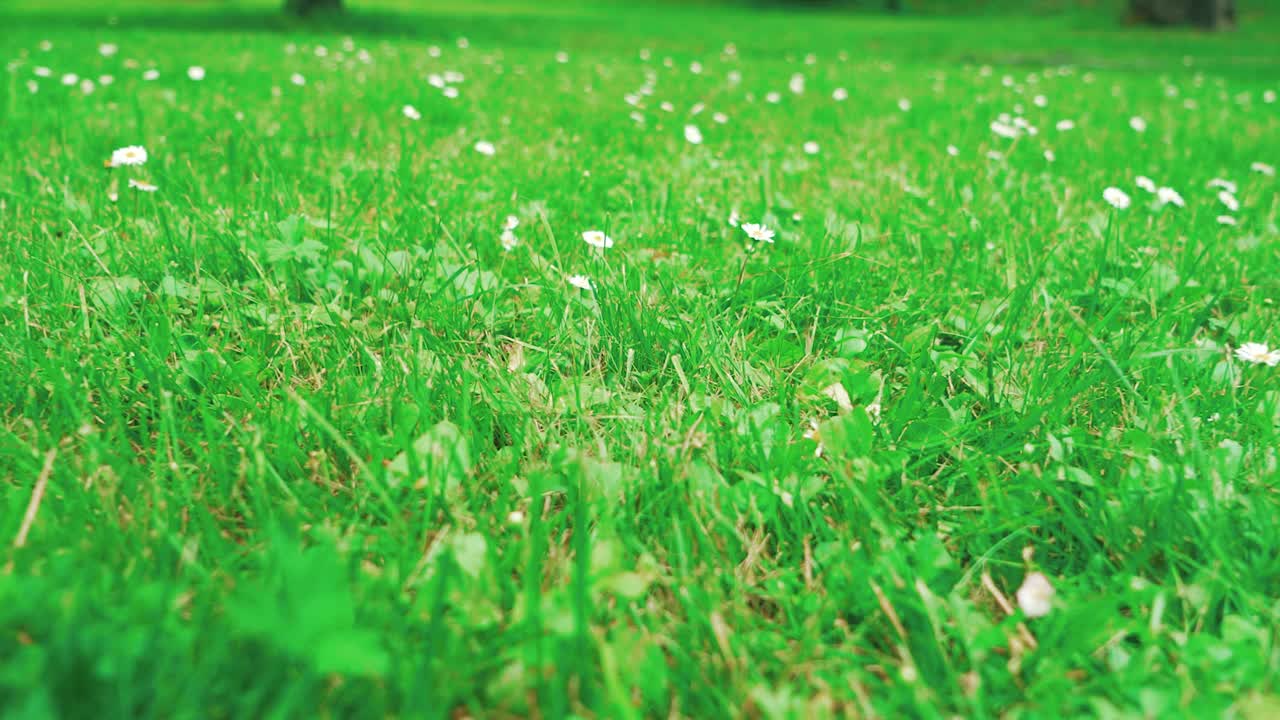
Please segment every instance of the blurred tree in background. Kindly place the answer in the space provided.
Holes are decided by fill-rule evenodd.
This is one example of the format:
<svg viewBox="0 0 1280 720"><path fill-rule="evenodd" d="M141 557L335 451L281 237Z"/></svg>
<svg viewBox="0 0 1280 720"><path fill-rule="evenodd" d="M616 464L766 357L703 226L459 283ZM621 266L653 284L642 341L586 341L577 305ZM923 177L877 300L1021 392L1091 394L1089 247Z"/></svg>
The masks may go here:
<svg viewBox="0 0 1280 720"><path fill-rule="evenodd" d="M1130 0L1130 10L1133 17L1142 22L1161 25L1174 25L1191 24L1210 29L1224 29L1234 27L1236 19L1235 0Z"/></svg>
<svg viewBox="0 0 1280 720"><path fill-rule="evenodd" d="M1024 9L1061 10L1074 7L1094 9L1104 12L1107 3L1096 0L1029 0L1022 2L1011 2L999 0L754 0L754 2L775 5L843 7L862 9L879 9L895 14L910 10L929 14L940 13L1007 9L1020 6ZM1129 16L1132 21L1155 25L1194 25L1208 29L1230 29L1236 24L1236 0L1124 0L1128 5ZM306 16L315 13L334 13L342 10L344 0L285 0L285 9L299 16Z"/></svg>
<svg viewBox="0 0 1280 720"><path fill-rule="evenodd" d="M290 12L297 15L304 16L310 15L317 12L336 12L342 10L342 0L286 0L286 9Z"/></svg>

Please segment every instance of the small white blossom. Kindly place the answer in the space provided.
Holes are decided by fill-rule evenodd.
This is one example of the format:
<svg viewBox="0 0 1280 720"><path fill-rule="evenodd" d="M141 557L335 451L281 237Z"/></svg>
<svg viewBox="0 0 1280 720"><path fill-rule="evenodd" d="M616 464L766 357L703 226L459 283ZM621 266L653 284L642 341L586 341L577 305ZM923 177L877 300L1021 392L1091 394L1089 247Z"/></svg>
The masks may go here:
<svg viewBox="0 0 1280 720"><path fill-rule="evenodd" d="M139 166L144 164L148 158L148 152L141 146L126 146L113 151L110 161L111 166Z"/></svg>
<svg viewBox="0 0 1280 720"><path fill-rule="evenodd" d="M911 110L912 104L910 100L906 98L900 98L897 103L898 108L903 112L907 112Z"/></svg>
<svg viewBox="0 0 1280 720"><path fill-rule="evenodd" d="M481 140L474 143L474 150L479 153L486 156L492 156L496 154L496 147L492 142Z"/></svg>
<svg viewBox="0 0 1280 720"><path fill-rule="evenodd" d="M1267 344L1250 342L1242 345L1235 350L1235 356L1241 361L1253 364L1265 364L1273 367L1280 363L1280 350L1269 350Z"/></svg>
<svg viewBox="0 0 1280 720"><path fill-rule="evenodd" d="M144 192L152 193L157 191L158 187L156 185L143 181L130 178L128 181L128 187Z"/></svg>
<svg viewBox="0 0 1280 720"><path fill-rule="evenodd" d="M504 251L510 252L520 243L514 232L510 229L504 229L500 236L501 245Z"/></svg>
<svg viewBox="0 0 1280 720"><path fill-rule="evenodd" d="M1135 132L1142 133L1147 130L1147 123L1144 118L1137 116L1132 116L1129 121L1129 125Z"/></svg>
<svg viewBox="0 0 1280 720"><path fill-rule="evenodd" d="M1274 166L1261 162L1253 162L1250 167L1252 171L1268 176L1275 176L1276 171Z"/></svg>
<svg viewBox="0 0 1280 720"><path fill-rule="evenodd" d="M1075 127L1075 122L1070 119L1062 119L1057 122L1055 126L1059 132L1065 132L1073 130Z"/></svg>
<svg viewBox="0 0 1280 720"><path fill-rule="evenodd" d="M402 109L402 114L407 118L414 121L417 121L421 119L421 114L412 104L405 104Z"/></svg>
<svg viewBox="0 0 1280 720"><path fill-rule="evenodd" d="M740 228L753 240L769 243L774 243L775 232L763 224L749 223L743 223Z"/></svg>
<svg viewBox="0 0 1280 720"><path fill-rule="evenodd" d="M684 125L684 136L687 142L696 145L703 143L703 135L697 126L690 124Z"/></svg>
<svg viewBox="0 0 1280 720"><path fill-rule="evenodd" d="M590 246L600 249L607 249L613 247L615 241L603 232L596 230L582 231L582 239Z"/></svg>
<svg viewBox="0 0 1280 720"><path fill-rule="evenodd" d="M513 230L520 225L520 219L515 215L508 215L505 219L503 225L503 229L508 230Z"/></svg>
<svg viewBox="0 0 1280 720"><path fill-rule="evenodd" d="M1219 224L1227 226L1234 226L1237 224L1237 220L1233 216L1227 215L1221 215L1216 218L1216 220Z"/></svg>
<svg viewBox="0 0 1280 720"><path fill-rule="evenodd" d="M1055 591L1047 578L1042 573L1034 572L1027 575L1016 593L1017 602L1024 615L1029 618L1038 618L1047 615L1052 609L1052 603Z"/></svg>
<svg viewBox="0 0 1280 720"><path fill-rule="evenodd" d="M300 87L306 85L306 78L300 73L295 72L291 74L290 78L290 82L294 85Z"/></svg>
<svg viewBox="0 0 1280 720"><path fill-rule="evenodd" d="M1144 176L1137 176L1135 179L1135 183L1139 188L1151 193L1157 192L1157 187L1154 181L1148 177Z"/></svg>
<svg viewBox="0 0 1280 720"><path fill-rule="evenodd" d="M574 287L584 290L594 290L594 283L587 276L579 274L569 275L567 279L567 282Z"/></svg>
<svg viewBox="0 0 1280 720"><path fill-rule="evenodd" d="M1213 178L1208 182L1207 186L1211 188L1216 188L1234 194L1238 192L1238 187L1234 182L1220 178Z"/></svg>
<svg viewBox="0 0 1280 720"><path fill-rule="evenodd" d="M204 79L206 72L202 66L190 66L187 70L187 74L190 80L195 81L200 81Z"/></svg>
<svg viewBox="0 0 1280 720"><path fill-rule="evenodd" d="M1130 197L1120 189L1115 187L1109 187L1104 190L1103 196L1104 200L1118 210L1123 210L1128 208L1131 202Z"/></svg>
<svg viewBox="0 0 1280 720"><path fill-rule="evenodd" d="M118 46L113 43L101 43L98 47L99 53L104 57L110 57L114 55L118 52Z"/></svg>
<svg viewBox="0 0 1280 720"><path fill-rule="evenodd" d="M1172 204L1178 207L1185 207L1185 202L1182 196L1175 190L1169 187L1160 187L1157 191L1157 197L1161 205Z"/></svg>
<svg viewBox="0 0 1280 720"><path fill-rule="evenodd" d="M156 69L152 68L147 70L143 73L142 77L144 81L152 81L157 80L160 76L160 72Z"/></svg>
<svg viewBox="0 0 1280 720"><path fill-rule="evenodd" d="M1218 200L1232 212L1236 212L1239 210L1240 206L1238 199L1230 192L1224 189L1218 193Z"/></svg>
<svg viewBox="0 0 1280 720"><path fill-rule="evenodd" d="M842 102L848 99L849 95L848 91L842 87L838 87L832 93L832 98L838 102Z"/></svg>
<svg viewBox="0 0 1280 720"><path fill-rule="evenodd" d="M803 151L809 155L817 155L820 151L820 147L818 143L814 141L806 141L803 146Z"/></svg>

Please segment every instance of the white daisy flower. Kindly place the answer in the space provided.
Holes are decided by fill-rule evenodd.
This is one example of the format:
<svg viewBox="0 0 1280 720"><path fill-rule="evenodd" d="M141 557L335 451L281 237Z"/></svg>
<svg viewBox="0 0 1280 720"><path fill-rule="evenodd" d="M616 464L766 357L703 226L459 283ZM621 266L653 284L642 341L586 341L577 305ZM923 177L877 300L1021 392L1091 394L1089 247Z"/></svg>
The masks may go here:
<svg viewBox="0 0 1280 720"><path fill-rule="evenodd" d="M511 252L519 244L519 240L513 231L509 228L503 230L500 237L501 246L505 252Z"/></svg>
<svg viewBox="0 0 1280 720"><path fill-rule="evenodd" d="M1244 344L1235 350L1235 356L1241 361L1253 364L1265 364L1273 367L1280 363L1280 350L1269 350L1266 344L1253 342Z"/></svg>
<svg viewBox="0 0 1280 720"><path fill-rule="evenodd" d="M144 147L140 146L126 146L113 151L110 161L110 166L141 166L148 160L148 154Z"/></svg>
<svg viewBox="0 0 1280 720"><path fill-rule="evenodd" d="M442 76L433 72L427 76L428 84L439 89L443 89L447 84Z"/></svg>
<svg viewBox="0 0 1280 720"><path fill-rule="evenodd" d="M953 157L959 156L959 149L954 145L947 145L946 150L947 154Z"/></svg>
<svg viewBox="0 0 1280 720"><path fill-rule="evenodd" d="M75 86L79 81L79 77L74 73L67 73L61 76L61 83L65 86Z"/></svg>
<svg viewBox="0 0 1280 720"><path fill-rule="evenodd" d="M1131 201L1128 195L1118 188L1114 187L1109 187L1104 190L1103 197L1106 202L1119 210L1127 209L1130 205Z"/></svg>
<svg viewBox="0 0 1280 720"><path fill-rule="evenodd" d="M128 181L128 187L144 192L152 193L157 191L158 187L156 185L143 181L130 178Z"/></svg>
<svg viewBox="0 0 1280 720"><path fill-rule="evenodd" d="M1129 125L1135 132L1142 133L1147 130L1147 123L1144 118L1137 116L1132 116L1129 121Z"/></svg>
<svg viewBox="0 0 1280 720"><path fill-rule="evenodd" d="M294 85L300 87L306 85L306 78L300 73L295 72L291 74L290 78L290 82Z"/></svg>
<svg viewBox="0 0 1280 720"><path fill-rule="evenodd" d="M849 95L848 91L842 87L837 87L832 93L832 99L838 102L842 102L848 99Z"/></svg>
<svg viewBox="0 0 1280 720"><path fill-rule="evenodd" d="M601 231L595 230L581 232L582 239L590 246L601 249L607 249L613 247L614 240Z"/></svg>
<svg viewBox="0 0 1280 720"><path fill-rule="evenodd" d="M1182 196L1175 190L1169 187L1160 187L1157 191L1157 197L1161 205L1172 204L1178 207L1185 207L1185 202Z"/></svg>
<svg viewBox="0 0 1280 720"><path fill-rule="evenodd" d="M684 125L684 136L687 142L696 145L703 143L703 137L701 132L697 126L690 124Z"/></svg>
<svg viewBox="0 0 1280 720"><path fill-rule="evenodd" d="M1073 130L1075 127L1074 121L1070 119L1062 119L1057 122L1055 126L1059 132L1065 132Z"/></svg>
<svg viewBox="0 0 1280 720"><path fill-rule="evenodd" d="M1135 183L1139 188L1151 193L1157 193L1157 187L1154 181L1148 177L1144 176L1137 176L1135 179Z"/></svg>
<svg viewBox="0 0 1280 720"><path fill-rule="evenodd" d="M1234 194L1238 192L1238 188L1235 182L1215 177L1208 182L1207 186L1211 188L1216 188Z"/></svg>
<svg viewBox="0 0 1280 720"><path fill-rule="evenodd" d="M1277 98L1277 94L1275 90L1265 90L1262 97L1264 103L1268 104L1272 104L1276 102Z"/></svg>
<svg viewBox="0 0 1280 720"><path fill-rule="evenodd" d="M1218 193L1218 200L1232 212L1236 212L1239 210L1240 206L1238 199L1230 192L1224 189Z"/></svg>
<svg viewBox="0 0 1280 720"><path fill-rule="evenodd" d="M781 100L781 94L775 91L771 91L766 94L765 99L767 103L773 104L778 104Z"/></svg>
<svg viewBox="0 0 1280 720"><path fill-rule="evenodd" d="M734 227L739 226L740 218L738 210L736 208L731 210L728 220L728 224Z"/></svg>
<svg viewBox="0 0 1280 720"><path fill-rule="evenodd" d="M1056 161L1056 156L1051 149L1045 149L1044 154L1045 160L1051 163Z"/></svg>
<svg viewBox="0 0 1280 720"><path fill-rule="evenodd" d="M1275 176L1276 172L1274 166L1261 162L1253 162L1250 167L1252 171L1268 176Z"/></svg>
<svg viewBox="0 0 1280 720"><path fill-rule="evenodd" d="M160 76L160 72L156 69L152 68L147 70L143 73L142 77L144 81L152 81L157 80Z"/></svg>
<svg viewBox="0 0 1280 720"><path fill-rule="evenodd" d="M99 76L98 81L99 86L108 86L114 84L114 77L108 74L104 74Z"/></svg>
<svg viewBox="0 0 1280 720"><path fill-rule="evenodd" d="M1234 226L1237 224L1237 220L1233 216L1227 215L1221 215L1216 218L1216 220L1219 224L1227 226Z"/></svg>
<svg viewBox="0 0 1280 720"><path fill-rule="evenodd" d="M752 239L756 241L770 243L774 242L775 231L762 224L750 223L743 223L740 228Z"/></svg>
<svg viewBox="0 0 1280 720"><path fill-rule="evenodd" d="M795 72L791 77L788 84L789 90L794 94L803 94L805 87L805 79L803 75Z"/></svg>
<svg viewBox="0 0 1280 720"><path fill-rule="evenodd" d="M513 230L520 225L520 219L515 215L508 215L505 219L503 225L503 230Z"/></svg>
<svg viewBox="0 0 1280 720"><path fill-rule="evenodd" d="M87 95L93 93L96 87L92 79L85 78L80 81L79 87L83 94Z"/></svg>
<svg viewBox="0 0 1280 720"><path fill-rule="evenodd" d="M817 155L820 151L820 147L818 143L814 141L806 141L803 146L803 151L809 155Z"/></svg>
<svg viewBox="0 0 1280 720"><path fill-rule="evenodd" d="M34 94L38 93L39 89L39 84L34 80L28 79L26 82L26 86L30 93Z"/></svg>
<svg viewBox="0 0 1280 720"><path fill-rule="evenodd" d="M561 64L565 64L569 62L569 55L566 51L558 51L555 55L556 62Z"/></svg>
<svg viewBox="0 0 1280 720"><path fill-rule="evenodd" d="M995 134L1008 139L1014 139L1018 137L1020 133L1016 127L999 121L995 121L990 124L990 128Z"/></svg>
<svg viewBox="0 0 1280 720"><path fill-rule="evenodd" d="M1033 99L1033 104L1041 108L1047 107L1048 102L1046 97L1043 95L1036 95Z"/></svg>
<svg viewBox="0 0 1280 720"><path fill-rule="evenodd" d="M43 66L35 66L32 70L33 74L39 77L47 78L52 76L52 71L50 68Z"/></svg>
<svg viewBox="0 0 1280 720"><path fill-rule="evenodd" d="M421 114L412 104L405 104L402 109L402 114L407 118L414 121L417 121L421 119Z"/></svg>
<svg viewBox="0 0 1280 720"><path fill-rule="evenodd" d="M441 92L444 97L449 99L453 99L459 97L460 91L456 87L448 86L443 88Z"/></svg>
<svg viewBox="0 0 1280 720"><path fill-rule="evenodd" d="M907 112L911 110L912 104L910 100L906 98L900 98L897 103L898 108L903 112Z"/></svg>
<svg viewBox="0 0 1280 720"><path fill-rule="evenodd" d="M729 118L725 113L721 112L714 112L712 117L713 122L720 124L724 124L728 122Z"/></svg>
<svg viewBox="0 0 1280 720"><path fill-rule="evenodd" d="M481 139L474 144L474 150L479 153L486 156L492 156L496 154L496 146L492 143Z"/></svg>
<svg viewBox="0 0 1280 720"><path fill-rule="evenodd" d="M110 57L114 55L118 52L118 46L113 43L101 43L98 47L99 53L104 57Z"/></svg>
<svg viewBox="0 0 1280 720"><path fill-rule="evenodd" d="M1027 575L1016 593L1017 602L1024 615L1029 618L1038 618L1046 615L1052 610L1052 601L1055 594L1055 590L1043 573L1035 572Z"/></svg>
<svg viewBox="0 0 1280 720"><path fill-rule="evenodd" d="M567 282L574 287L584 290L594 290L594 283L587 276L579 274L569 275L567 279Z"/></svg>
<svg viewBox="0 0 1280 720"><path fill-rule="evenodd" d="M187 70L187 74L190 80L195 81L199 81L203 80L206 74L205 69L201 66L195 65L197 66L190 66Z"/></svg>

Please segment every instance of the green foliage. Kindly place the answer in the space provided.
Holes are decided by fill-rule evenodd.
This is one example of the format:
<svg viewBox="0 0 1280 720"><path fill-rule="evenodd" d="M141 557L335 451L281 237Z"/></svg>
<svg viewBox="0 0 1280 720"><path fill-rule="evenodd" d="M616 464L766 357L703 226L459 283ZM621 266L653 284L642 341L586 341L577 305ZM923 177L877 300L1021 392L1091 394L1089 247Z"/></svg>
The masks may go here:
<svg viewBox="0 0 1280 720"><path fill-rule="evenodd" d="M117 23L36 7L5 11L0 92L0 500L0 718L527 717L1239 717L1257 720L1275 715L1278 617L1277 369L1236 357L1244 342L1277 342L1277 178L1250 166L1278 163L1275 28L1255 21L1233 38L1123 30L1105 12L1071 20L905 19L768 11L521 6L519 18L443 4L417 16L353 7L341 29L297 25L269 4L221 11L120 9ZM1056 591L1047 615L1029 618L1016 593L1030 572L1042 572ZM103 168L114 147L145 145L145 166ZM1135 186L1138 174L1179 191L1185 208ZM1241 208L1229 211L1210 180L1233 180ZM750 242L741 224L764 222L775 242ZM1108 185L1133 197L1126 211L1103 202ZM592 229L616 241L605 251L582 242Z"/></svg>

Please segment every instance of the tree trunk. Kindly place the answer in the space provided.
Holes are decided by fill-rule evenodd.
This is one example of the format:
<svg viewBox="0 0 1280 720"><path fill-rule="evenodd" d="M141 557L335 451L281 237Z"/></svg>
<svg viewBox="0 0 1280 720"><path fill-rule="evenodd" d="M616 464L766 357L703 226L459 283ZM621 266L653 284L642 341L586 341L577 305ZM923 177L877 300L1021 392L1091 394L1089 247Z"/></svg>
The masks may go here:
<svg viewBox="0 0 1280 720"><path fill-rule="evenodd" d="M286 9L293 14L300 16L306 16L320 12L327 13L334 13L342 11L342 0L286 0Z"/></svg>
<svg viewBox="0 0 1280 720"><path fill-rule="evenodd" d="M1130 12L1133 19L1146 24L1165 25L1193 24L1206 29L1228 29L1234 27L1236 19L1235 0L1130 0Z"/></svg>

